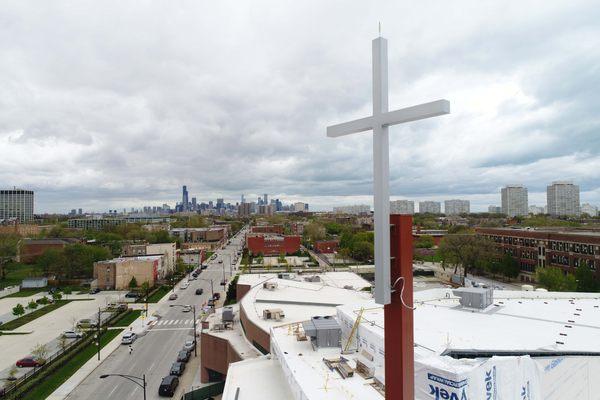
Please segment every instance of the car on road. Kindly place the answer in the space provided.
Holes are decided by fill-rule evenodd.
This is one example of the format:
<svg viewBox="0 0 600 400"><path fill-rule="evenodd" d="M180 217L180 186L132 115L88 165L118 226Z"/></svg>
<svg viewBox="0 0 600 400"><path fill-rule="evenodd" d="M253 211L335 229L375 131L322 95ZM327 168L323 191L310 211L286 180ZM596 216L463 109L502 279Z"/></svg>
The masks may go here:
<svg viewBox="0 0 600 400"><path fill-rule="evenodd" d="M213 299L215 300L219 300L220 298L220 294L221 293L217 292L213 294Z"/></svg>
<svg viewBox="0 0 600 400"><path fill-rule="evenodd" d="M128 309L128 305L124 303L108 303L106 308L110 310L126 311Z"/></svg>
<svg viewBox="0 0 600 400"><path fill-rule="evenodd" d="M179 362L188 362L190 357L190 353L184 350L183 350L178 353L177 360Z"/></svg>
<svg viewBox="0 0 600 400"><path fill-rule="evenodd" d="M189 283L185 282L180 285L180 290L183 290L188 288L189 287Z"/></svg>
<svg viewBox="0 0 600 400"><path fill-rule="evenodd" d="M163 378L159 387L158 392L159 396L163 396L172 397L175 393L177 387L179 383L179 380L177 376L170 375Z"/></svg>
<svg viewBox="0 0 600 400"><path fill-rule="evenodd" d="M192 307L188 305L187 305L182 308L182 312L190 312L192 309Z"/></svg>
<svg viewBox="0 0 600 400"><path fill-rule="evenodd" d="M186 364L181 362L174 362L171 367L170 371L170 375L177 376L181 376L183 373L185 369Z"/></svg>
<svg viewBox="0 0 600 400"><path fill-rule="evenodd" d="M228 283L227 282L226 280L222 280L220 283L221 286L224 286Z"/></svg>
<svg viewBox="0 0 600 400"><path fill-rule="evenodd" d="M201 288L199 288L195 290L195 294L198 295L202 295L203 293L203 289Z"/></svg>
<svg viewBox="0 0 600 400"><path fill-rule="evenodd" d="M209 299L207 303L208 306L210 307L214 307L215 303L213 299Z"/></svg>
<svg viewBox="0 0 600 400"><path fill-rule="evenodd" d="M186 351L190 352L194 350L195 345L195 341L194 339L190 337L185 342L183 347L183 351Z"/></svg>
<svg viewBox="0 0 600 400"><path fill-rule="evenodd" d="M30 357L26 357L21 359L16 362L16 366L20 368L25 367L38 367L46 363L45 362L45 361L31 356Z"/></svg>
<svg viewBox="0 0 600 400"><path fill-rule="evenodd" d="M131 291L126 294L125 295L126 298L133 298L137 299L137 298L141 297L141 295L140 293Z"/></svg>
<svg viewBox="0 0 600 400"><path fill-rule="evenodd" d="M122 344L131 344L137 339L137 335L133 332L127 332L122 336L121 343Z"/></svg>
<svg viewBox="0 0 600 400"><path fill-rule="evenodd" d="M209 266L206 264L202 264L201 269L203 270L207 268Z"/></svg>
<svg viewBox="0 0 600 400"><path fill-rule="evenodd" d="M80 329L85 328L96 328L98 325L97 321L90 319L82 319L77 322L76 327Z"/></svg>
<svg viewBox="0 0 600 400"><path fill-rule="evenodd" d="M171 300L175 300L179 297L178 296L176 293L172 293L169 297L168 299Z"/></svg>
<svg viewBox="0 0 600 400"><path fill-rule="evenodd" d="M79 332L68 330L70 331L64 331L62 335L64 338L73 339L81 338L84 335L80 332Z"/></svg>
<svg viewBox="0 0 600 400"><path fill-rule="evenodd" d="M100 289L98 288L94 288L90 290L89 293L90 294L96 294L100 292Z"/></svg>

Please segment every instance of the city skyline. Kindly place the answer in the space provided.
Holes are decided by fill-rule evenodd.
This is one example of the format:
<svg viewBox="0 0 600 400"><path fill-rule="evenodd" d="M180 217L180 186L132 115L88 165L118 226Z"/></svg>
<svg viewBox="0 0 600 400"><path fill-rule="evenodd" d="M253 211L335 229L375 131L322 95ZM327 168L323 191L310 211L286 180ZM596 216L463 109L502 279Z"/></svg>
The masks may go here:
<svg viewBox="0 0 600 400"><path fill-rule="evenodd" d="M454 99L452 118L418 122L410 126L391 128L390 163L392 199L443 201L452 197L470 199L473 210L485 210L505 183L517 180L529 188L530 204L541 204L546 183L565 178L580 184L582 202L600 204L595 90L581 82L597 79L594 65L600 51L591 40L599 35L600 10L583 3L562 2L540 8L536 1L510 5L464 2L458 14L452 4L436 4L436 13L428 14L432 5L311 3L321 11L315 17L310 4L290 4L272 9L268 15L251 12L257 5L239 5L235 19L228 19L229 11L221 5L189 4L184 12L151 4L141 12L133 4L110 7L99 2L82 8L35 4L36 13L24 1L4 9L21 23L3 25L1 36L15 38L2 46L6 58L0 83L7 100L2 107L0 187L26 187L37 192L37 211L60 211L72 208L122 208L130 205L168 202L184 182L205 198L239 199L239 193L271 194L290 201L307 201L317 209L368 201L372 191L371 136L358 134L343 143L327 140L323 134L327 122L348 120L364 115L370 104L370 62L367 57L356 59L357 53L368 52L380 20L383 34L396 45L389 55L390 107L400 107L441 97ZM120 15L117 26L103 27L96 15ZM174 24L155 24L156 14L172 20ZM169 60L169 69L151 61L155 58ZM131 30L148 33L140 37L127 34ZM64 38L79 37L75 44ZM430 15L425 23L418 15Z"/></svg>

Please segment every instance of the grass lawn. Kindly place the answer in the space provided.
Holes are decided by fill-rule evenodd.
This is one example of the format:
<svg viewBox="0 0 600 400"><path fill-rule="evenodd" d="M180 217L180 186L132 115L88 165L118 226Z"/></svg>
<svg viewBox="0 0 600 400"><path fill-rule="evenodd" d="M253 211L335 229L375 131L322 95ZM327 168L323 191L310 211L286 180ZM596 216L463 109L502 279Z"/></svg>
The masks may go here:
<svg viewBox="0 0 600 400"><path fill-rule="evenodd" d="M75 354L67 363L58 368L36 385L34 389L20 398L26 400L34 400L45 399L69 378L90 359L95 356L97 350L96 346L91 343ZM107 330L101 337L100 342L102 348L121 333L121 329Z"/></svg>
<svg viewBox="0 0 600 400"><path fill-rule="evenodd" d="M129 325L134 321L141 315L142 311L143 310L128 310L123 316L113 323L112 322L111 326L120 327L126 327Z"/></svg>
<svg viewBox="0 0 600 400"><path fill-rule="evenodd" d="M168 286L161 286L159 289L148 298L148 303L156 303L166 295L172 288Z"/></svg>
<svg viewBox="0 0 600 400"><path fill-rule="evenodd" d="M69 303L72 300L59 300L51 304L49 304L30 313L22 316L14 320L8 322L2 325L1 328L3 330L13 330L34 320L65 305Z"/></svg>
<svg viewBox="0 0 600 400"><path fill-rule="evenodd" d="M7 298L11 298L28 297L36 294L41 292L45 292L48 290L48 286L44 288L31 288L23 289L16 293L4 297Z"/></svg>
<svg viewBox="0 0 600 400"><path fill-rule="evenodd" d="M6 278L1 280L0 281L0 289L9 286L20 285L24 278L33 277L37 277L41 276L42 272L40 268L35 265L31 265L12 262L6 265Z"/></svg>

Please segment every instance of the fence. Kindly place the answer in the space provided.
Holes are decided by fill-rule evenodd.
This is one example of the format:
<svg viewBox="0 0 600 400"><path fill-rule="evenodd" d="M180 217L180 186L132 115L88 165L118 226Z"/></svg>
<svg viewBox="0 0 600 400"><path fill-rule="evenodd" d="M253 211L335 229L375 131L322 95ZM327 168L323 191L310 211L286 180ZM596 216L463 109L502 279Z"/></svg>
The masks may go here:
<svg viewBox="0 0 600 400"><path fill-rule="evenodd" d="M218 382L211 385L205 386L195 389L191 390L191 391L184 394L181 398L181 400L204 400L210 397L222 394L225 386L225 381L221 381L223 382Z"/></svg>
<svg viewBox="0 0 600 400"><path fill-rule="evenodd" d="M35 380L36 376L48 371L47 375L52 374L52 370L60 367L69 361L68 353L72 352L76 353L77 349L83 348L95 340L94 336L96 331L85 331L82 337L70 342L60 349L46 358L46 362L42 366L34 368L15 380L8 383L4 389L5 391L4 396L0 395L1 399L18 399L25 395L28 391L32 389L35 384L27 386L31 380ZM107 326L122 316L127 311L115 312L112 316L104 321L104 326L101 332L105 334Z"/></svg>

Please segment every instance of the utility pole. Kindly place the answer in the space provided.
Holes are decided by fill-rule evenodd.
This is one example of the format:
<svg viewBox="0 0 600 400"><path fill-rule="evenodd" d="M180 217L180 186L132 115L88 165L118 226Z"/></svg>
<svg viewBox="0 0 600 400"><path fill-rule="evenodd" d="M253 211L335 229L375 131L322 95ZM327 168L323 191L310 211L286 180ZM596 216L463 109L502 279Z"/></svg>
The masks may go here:
<svg viewBox="0 0 600 400"><path fill-rule="evenodd" d="M194 330L194 354L196 358L197 356L197 331L196 312L196 308L194 304L193 307L193 314L194 322L193 320Z"/></svg>
<svg viewBox="0 0 600 400"><path fill-rule="evenodd" d="M101 309L99 306L98 311L97 331L96 337L97 337L96 345L97 343L97 360L100 361L100 346L101 318Z"/></svg>

